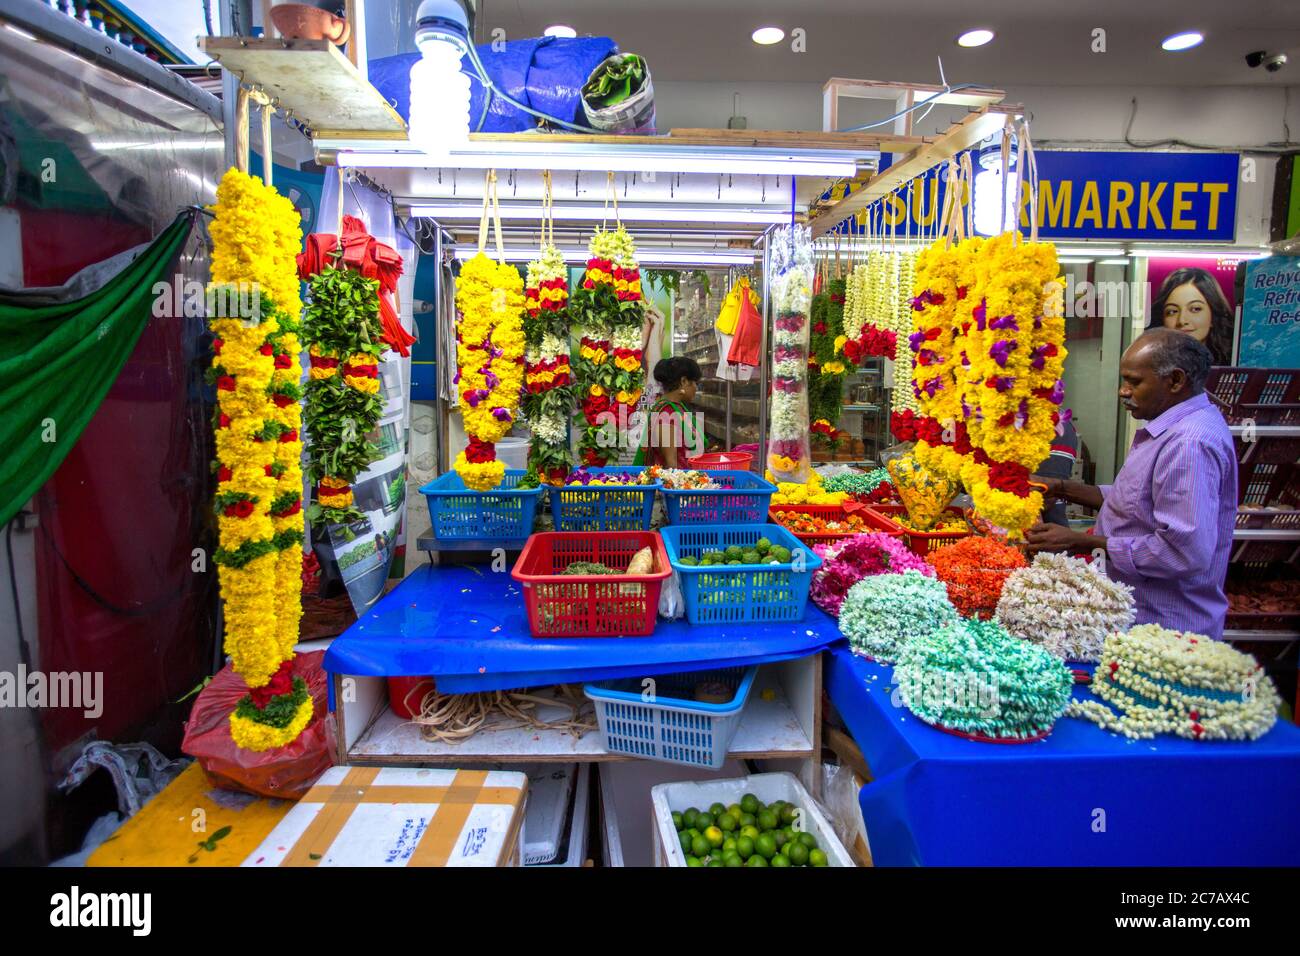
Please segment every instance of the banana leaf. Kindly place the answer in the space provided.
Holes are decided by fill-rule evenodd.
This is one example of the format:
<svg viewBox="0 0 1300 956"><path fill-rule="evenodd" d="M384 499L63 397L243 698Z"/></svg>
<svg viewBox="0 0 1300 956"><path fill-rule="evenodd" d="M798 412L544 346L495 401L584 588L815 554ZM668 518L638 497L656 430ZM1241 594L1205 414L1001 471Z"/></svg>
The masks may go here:
<svg viewBox="0 0 1300 956"><path fill-rule="evenodd" d="M606 108L617 105L625 101L641 89L646 79L646 72L643 60L637 54L623 54L610 58L597 69L582 90L582 96L592 108Z"/></svg>

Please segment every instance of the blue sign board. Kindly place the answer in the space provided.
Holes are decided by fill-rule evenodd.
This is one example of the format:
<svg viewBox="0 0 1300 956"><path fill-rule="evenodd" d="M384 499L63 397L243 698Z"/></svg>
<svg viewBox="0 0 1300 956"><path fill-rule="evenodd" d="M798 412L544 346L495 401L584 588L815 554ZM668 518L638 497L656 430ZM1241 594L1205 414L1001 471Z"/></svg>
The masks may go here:
<svg viewBox="0 0 1300 956"><path fill-rule="evenodd" d="M1184 153L1119 151L1037 151L1037 215L1040 238L1075 240L1194 242L1231 242L1235 239L1239 155L1234 153ZM898 235L932 229L942 209L947 186L945 163L875 205L876 230L891 228ZM1018 217L1022 232L1030 228L1030 188L1028 182L1020 182ZM867 231L867 214L842 224L837 232L859 234ZM830 191L828 198L838 198L861 184L847 184ZM976 162L976 179L982 172Z"/></svg>
<svg viewBox="0 0 1300 956"><path fill-rule="evenodd" d="M1273 256L1268 258L1248 262L1246 266L1239 359L1241 365L1262 368L1300 368L1300 256Z"/></svg>

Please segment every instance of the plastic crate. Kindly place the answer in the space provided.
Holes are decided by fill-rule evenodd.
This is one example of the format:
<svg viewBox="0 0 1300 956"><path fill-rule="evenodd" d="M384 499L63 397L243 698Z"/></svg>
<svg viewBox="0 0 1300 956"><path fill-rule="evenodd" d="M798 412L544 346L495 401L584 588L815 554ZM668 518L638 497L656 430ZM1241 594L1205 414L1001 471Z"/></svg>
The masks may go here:
<svg viewBox="0 0 1300 956"><path fill-rule="evenodd" d="M970 536L973 531L923 532L914 531L906 528L893 519L897 516L906 515L906 510L903 505L877 504L869 507L888 520L895 527L903 531L903 540L913 552L923 557L935 550ZM943 519L965 519L962 509L955 507L948 507L943 514Z"/></svg>
<svg viewBox="0 0 1300 956"><path fill-rule="evenodd" d="M755 454L745 451L730 451L732 452L710 453L686 458L686 467L699 470L714 470L718 469L748 471L752 469Z"/></svg>
<svg viewBox="0 0 1300 956"><path fill-rule="evenodd" d="M427 497L433 534L441 541L481 541L486 548L505 543L519 543L531 536L542 489L517 489L518 482L527 474L522 470L507 470L499 488L488 491L477 491L466 488L460 476L454 472L448 472L418 489Z"/></svg>
<svg viewBox="0 0 1300 956"><path fill-rule="evenodd" d="M731 740L737 730L758 669L754 666L654 676L652 693L647 700L644 678L631 678L587 684L583 692L594 704L605 750L656 761L717 769L723 766ZM703 703L691 698L697 683L720 682L732 692L732 699L725 703Z"/></svg>
<svg viewBox="0 0 1300 956"><path fill-rule="evenodd" d="M662 488L669 524L676 525L759 523L767 521L770 499L777 490L776 486L746 471L707 471L710 479L722 487L714 490L681 489Z"/></svg>
<svg viewBox="0 0 1300 956"><path fill-rule="evenodd" d="M842 504L840 505L775 505L770 508L771 522L780 524L775 517L778 512L789 512L832 520L840 519L851 513L862 517L869 526L866 532L829 533L825 534L802 534L791 532L800 540L809 545L829 544L852 536L857 533L879 532L902 539L904 532L896 523L866 506L860 506L851 512Z"/></svg>
<svg viewBox="0 0 1300 956"><path fill-rule="evenodd" d="M691 807L707 807L716 802L725 805L738 802L744 793L752 793L766 805L784 799L801 811L802 828L813 835L828 858L828 865L834 867L855 867L854 861L839 839L826 816L797 778L788 771L756 774L733 779L670 783L651 787L651 798L656 826L657 856L670 867L686 867L686 860L672 822L672 811L682 812Z"/></svg>
<svg viewBox="0 0 1300 956"><path fill-rule="evenodd" d="M647 485L615 486L575 485L548 488L552 519L556 531L619 531L648 530L651 525L655 494L662 486L656 483ZM606 466L597 470L601 474L639 474L645 470L640 467Z"/></svg>
<svg viewBox="0 0 1300 956"><path fill-rule="evenodd" d="M733 525L669 526L661 530L665 548L674 571L679 575L689 623L698 624L800 621L804 618L812 575L822 565L822 559L786 529L774 524ZM763 537L796 553L802 552L802 570L794 570L794 565L748 565L701 567L680 564L680 558L689 556L699 557L707 551L724 550L733 544L748 549Z"/></svg>
<svg viewBox="0 0 1300 956"><path fill-rule="evenodd" d="M1250 419L1259 425L1275 425L1300 424L1300 369L1264 369L1237 367L1212 368L1206 384L1206 389L1218 403L1228 424L1239 425Z"/></svg>
<svg viewBox="0 0 1300 956"><path fill-rule="evenodd" d="M647 531L617 532L549 532L532 535L510 574L522 584L531 633L535 637L644 636L654 632L661 586L672 570L659 533ZM639 549L650 546L657 570L649 574L615 577L600 575L565 575L562 571L575 561L597 561L615 569L625 569Z"/></svg>

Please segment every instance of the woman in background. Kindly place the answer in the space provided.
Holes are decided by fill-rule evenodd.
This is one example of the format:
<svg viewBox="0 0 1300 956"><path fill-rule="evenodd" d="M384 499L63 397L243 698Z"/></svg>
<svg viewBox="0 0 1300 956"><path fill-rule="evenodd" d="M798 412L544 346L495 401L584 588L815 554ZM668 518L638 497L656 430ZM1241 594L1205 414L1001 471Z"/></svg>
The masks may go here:
<svg viewBox="0 0 1300 956"><path fill-rule="evenodd" d="M654 366L653 376L663 389L663 394L652 406L649 418L646 464L674 468L686 468L686 458L704 451L703 435L697 432L697 417L687 406L695 398L697 383L701 380L702 372L697 362L687 357L674 357L661 360Z"/></svg>
<svg viewBox="0 0 1300 956"><path fill-rule="evenodd" d="M1207 271L1199 268L1182 268L1173 272L1167 277L1154 301L1148 328L1161 326L1184 332L1206 345L1216 366L1230 366L1233 341L1234 315L1216 278Z"/></svg>

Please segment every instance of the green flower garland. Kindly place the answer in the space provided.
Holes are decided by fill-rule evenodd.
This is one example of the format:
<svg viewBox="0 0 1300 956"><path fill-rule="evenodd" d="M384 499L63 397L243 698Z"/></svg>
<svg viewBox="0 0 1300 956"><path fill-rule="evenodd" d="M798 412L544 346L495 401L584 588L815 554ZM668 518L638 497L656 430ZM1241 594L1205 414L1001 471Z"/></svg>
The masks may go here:
<svg viewBox="0 0 1300 956"><path fill-rule="evenodd" d="M851 587L841 607L839 621L840 630L847 637L854 652L887 663L892 662L909 642L960 619L949 599L944 584L915 570L909 570L901 574L889 573L866 577Z"/></svg>

